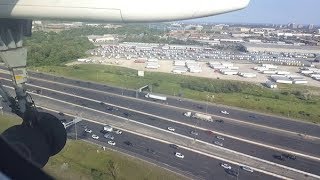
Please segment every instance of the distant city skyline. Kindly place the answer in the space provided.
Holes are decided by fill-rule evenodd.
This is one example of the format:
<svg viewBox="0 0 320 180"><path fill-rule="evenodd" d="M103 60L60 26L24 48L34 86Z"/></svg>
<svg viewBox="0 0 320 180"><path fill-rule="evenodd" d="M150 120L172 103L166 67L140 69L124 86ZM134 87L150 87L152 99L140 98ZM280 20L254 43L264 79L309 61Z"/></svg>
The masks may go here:
<svg viewBox="0 0 320 180"><path fill-rule="evenodd" d="M281 24L295 23L298 24L311 24L320 25L320 13L319 9L320 5L320 0L251 0L249 6L245 9L238 11L220 15L216 16L191 20L193 22L201 22L224 23L244 23Z"/></svg>

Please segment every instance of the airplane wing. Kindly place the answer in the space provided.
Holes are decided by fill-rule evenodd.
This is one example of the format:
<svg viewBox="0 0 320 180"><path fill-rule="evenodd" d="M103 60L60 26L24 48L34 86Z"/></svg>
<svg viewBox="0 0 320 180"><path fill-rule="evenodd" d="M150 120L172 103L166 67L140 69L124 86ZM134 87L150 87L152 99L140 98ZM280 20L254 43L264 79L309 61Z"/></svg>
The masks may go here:
<svg viewBox="0 0 320 180"><path fill-rule="evenodd" d="M40 19L47 20L51 19L58 20L83 21L108 22L126 23L133 22L146 22L169 21L188 19L197 18L215 15L237 10L245 8L249 3L250 0L0 0L0 18L27 19Z"/></svg>

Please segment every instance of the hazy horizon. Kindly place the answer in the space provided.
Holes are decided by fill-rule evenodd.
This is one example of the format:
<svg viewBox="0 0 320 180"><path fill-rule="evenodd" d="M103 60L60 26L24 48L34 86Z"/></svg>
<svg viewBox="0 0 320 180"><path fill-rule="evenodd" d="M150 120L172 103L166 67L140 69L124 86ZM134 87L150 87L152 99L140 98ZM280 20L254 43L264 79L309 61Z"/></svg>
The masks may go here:
<svg viewBox="0 0 320 180"><path fill-rule="evenodd" d="M232 23L255 24L286 24L290 23L303 24L307 25L308 24L320 25L320 11L318 10L320 6L320 1L316 0L251 0L249 6L245 9L238 11L206 18L201 18L187 21L190 22L197 22L220 23Z"/></svg>

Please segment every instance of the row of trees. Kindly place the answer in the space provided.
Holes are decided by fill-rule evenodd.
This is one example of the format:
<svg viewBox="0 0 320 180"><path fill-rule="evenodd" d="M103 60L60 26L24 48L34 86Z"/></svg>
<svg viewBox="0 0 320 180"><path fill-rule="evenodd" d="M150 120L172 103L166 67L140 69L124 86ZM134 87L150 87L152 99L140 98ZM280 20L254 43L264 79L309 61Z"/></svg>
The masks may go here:
<svg viewBox="0 0 320 180"><path fill-rule="evenodd" d="M34 32L32 37L26 39L25 44L28 49L28 55L27 64L30 66L58 65L68 62L68 61L83 57L86 55L85 52L90 49L95 48L91 42L90 43L86 37L72 36L67 33L63 33L47 32L37 31L39 32Z"/></svg>
<svg viewBox="0 0 320 180"><path fill-rule="evenodd" d="M180 85L181 87L202 92L221 93L238 93L244 91L247 87L248 86L246 83L242 83L229 81L224 81L214 80L216 81L211 81L207 83L206 83L199 81L191 81L181 82Z"/></svg>

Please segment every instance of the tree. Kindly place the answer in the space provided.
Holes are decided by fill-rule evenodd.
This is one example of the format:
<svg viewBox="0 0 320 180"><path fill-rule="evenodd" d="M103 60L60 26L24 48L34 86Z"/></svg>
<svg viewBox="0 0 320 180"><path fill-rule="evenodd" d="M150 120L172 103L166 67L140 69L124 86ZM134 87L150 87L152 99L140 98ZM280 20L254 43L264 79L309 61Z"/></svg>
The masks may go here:
<svg viewBox="0 0 320 180"><path fill-rule="evenodd" d="M111 175L114 180L118 179L119 171L120 171L118 166L117 163L116 164L113 160L109 160L107 164L107 174Z"/></svg>

